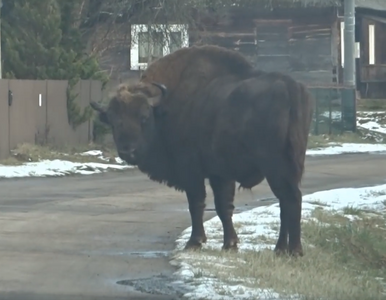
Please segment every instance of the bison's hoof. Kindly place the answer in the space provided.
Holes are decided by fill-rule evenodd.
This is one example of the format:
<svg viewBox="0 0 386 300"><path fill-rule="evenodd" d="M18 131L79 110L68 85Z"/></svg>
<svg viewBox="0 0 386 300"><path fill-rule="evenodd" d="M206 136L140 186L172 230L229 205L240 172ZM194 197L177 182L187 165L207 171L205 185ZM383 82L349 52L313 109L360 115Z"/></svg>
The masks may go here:
<svg viewBox="0 0 386 300"><path fill-rule="evenodd" d="M277 256L281 256L289 254L288 253L288 246L286 245L284 245L280 247L276 246L274 250L274 252Z"/></svg>
<svg viewBox="0 0 386 300"><path fill-rule="evenodd" d="M234 239L236 240L233 240L225 242L224 243L222 247L222 250L228 251L232 251L237 252L238 250L238 241L239 243L238 239Z"/></svg>
<svg viewBox="0 0 386 300"><path fill-rule="evenodd" d="M304 254L301 246L292 249L287 247L285 248L280 248L276 247L274 251L277 256L288 255L294 257L302 257Z"/></svg>
<svg viewBox="0 0 386 300"><path fill-rule="evenodd" d="M229 245L224 245L222 246L222 250L226 252L238 252L238 248L237 244L231 246Z"/></svg>
<svg viewBox="0 0 386 300"><path fill-rule="evenodd" d="M297 249L291 250L289 251L289 255L293 257L300 257L304 256L303 250L300 248L301 249Z"/></svg>
<svg viewBox="0 0 386 300"><path fill-rule="evenodd" d="M289 248L289 252L290 256L297 257L302 257L304 255L301 243L296 243L298 244L292 245L290 244Z"/></svg>
<svg viewBox="0 0 386 300"><path fill-rule="evenodd" d="M205 244L206 240L205 238L203 241L199 241L195 239L191 239L186 243L185 248L185 250L200 250L202 247L202 243L204 242Z"/></svg>
<svg viewBox="0 0 386 300"><path fill-rule="evenodd" d="M284 249L275 249L274 252L276 256L283 256L288 254L288 250Z"/></svg>

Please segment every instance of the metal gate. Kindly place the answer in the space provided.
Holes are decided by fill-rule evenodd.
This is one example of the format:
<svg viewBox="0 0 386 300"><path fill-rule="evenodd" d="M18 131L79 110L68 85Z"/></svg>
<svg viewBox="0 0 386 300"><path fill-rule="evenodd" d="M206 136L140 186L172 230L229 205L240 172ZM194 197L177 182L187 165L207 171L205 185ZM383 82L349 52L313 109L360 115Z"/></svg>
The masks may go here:
<svg viewBox="0 0 386 300"><path fill-rule="evenodd" d="M311 129L311 133L316 135L323 134L341 134L347 131L356 132L356 93L355 88L340 86L335 86L333 87L308 87L308 88L315 98L316 101Z"/></svg>

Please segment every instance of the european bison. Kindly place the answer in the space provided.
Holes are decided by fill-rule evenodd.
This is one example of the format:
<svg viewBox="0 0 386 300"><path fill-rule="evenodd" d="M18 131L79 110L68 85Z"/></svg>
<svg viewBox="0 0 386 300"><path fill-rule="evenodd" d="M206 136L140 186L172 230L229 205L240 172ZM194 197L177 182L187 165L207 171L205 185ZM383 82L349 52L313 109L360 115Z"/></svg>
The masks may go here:
<svg viewBox="0 0 386 300"><path fill-rule="evenodd" d="M213 191L216 211L222 223L224 236L223 249L237 249L238 238L232 222L236 181L244 188L253 188L266 178L273 192L280 201L281 225L275 252L288 252L295 255L303 255L301 240L301 208L302 196L299 186L303 174L306 148L313 108L312 99L304 86L288 76L278 73L268 73L257 70L241 55L236 52L215 46L194 46L176 51L153 62L144 73L138 83L120 86L106 109L93 101L92 106L99 114L100 119L111 126L115 143L120 157L129 164L136 165L153 180L164 183L186 193L192 222L192 234L185 248L196 248L206 241L203 220L206 194L204 180L208 178Z"/></svg>

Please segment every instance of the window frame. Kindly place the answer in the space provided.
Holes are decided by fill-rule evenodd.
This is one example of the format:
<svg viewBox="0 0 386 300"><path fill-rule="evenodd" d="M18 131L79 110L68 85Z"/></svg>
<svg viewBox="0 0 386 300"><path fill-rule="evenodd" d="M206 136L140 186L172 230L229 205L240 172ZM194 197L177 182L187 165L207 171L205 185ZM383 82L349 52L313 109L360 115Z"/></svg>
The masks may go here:
<svg viewBox="0 0 386 300"><path fill-rule="evenodd" d="M151 30L158 32L162 32L166 34L166 37L164 34L163 39L169 41L163 45L162 57L170 53L170 47L169 43L170 39L169 33L181 32L181 39L182 43L181 48L188 47L189 45L188 26L184 24L174 24L170 25L162 24L155 24L151 26ZM144 24L136 24L131 26L131 36L130 61L130 70L142 70L147 68L148 63L139 63L139 52L138 33L148 32L149 26Z"/></svg>

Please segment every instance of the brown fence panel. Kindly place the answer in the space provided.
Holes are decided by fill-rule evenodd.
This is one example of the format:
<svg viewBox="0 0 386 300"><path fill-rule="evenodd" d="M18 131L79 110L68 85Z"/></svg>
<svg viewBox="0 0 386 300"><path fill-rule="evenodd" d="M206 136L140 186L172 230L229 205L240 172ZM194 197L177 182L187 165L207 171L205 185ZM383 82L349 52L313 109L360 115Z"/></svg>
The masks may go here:
<svg viewBox="0 0 386 300"><path fill-rule="evenodd" d="M31 96L33 98L33 102L35 107L35 142L41 144L45 143L47 140L48 127L47 126L47 80L37 80L33 82L33 90Z"/></svg>
<svg viewBox="0 0 386 300"><path fill-rule="evenodd" d="M68 121L67 106L67 97L66 92L69 81L63 80L0 80L0 159L9 156L9 151L21 143L48 143L56 145L74 145L85 144L92 140L92 122L91 120L79 126L74 130ZM92 80L82 80L74 87L73 92L78 95L76 101L82 110L89 106L90 100L100 101L102 97L101 82ZM13 95L12 105L8 106L8 93L9 89Z"/></svg>
<svg viewBox="0 0 386 300"><path fill-rule="evenodd" d="M91 121L85 123L80 125L74 130L68 121L67 106L67 100L66 91L68 83L63 80L47 80L47 99L48 103L47 112L47 123L49 128L50 128L48 136L48 142L59 146L62 145L68 145L87 144L90 140L92 133L90 133ZM80 107L82 111L85 107L89 106L90 98L91 84L89 80L81 80L72 88L72 93L78 95L75 101Z"/></svg>
<svg viewBox="0 0 386 300"><path fill-rule="evenodd" d="M9 116L8 93L8 86L9 82L5 79L6 80L0 80L0 159L8 158L10 149L9 144Z"/></svg>
<svg viewBox="0 0 386 300"><path fill-rule="evenodd" d="M10 148L12 149L21 143L35 143L35 110L38 102L30 96L33 94L35 80L9 80L9 89L13 94L13 99L12 104L9 108L10 114Z"/></svg>
<svg viewBox="0 0 386 300"><path fill-rule="evenodd" d="M47 80L47 125L49 129L48 136L48 142L55 145L60 146L68 144L75 144L76 142L75 136L71 127L68 122L67 107L67 101L66 90L69 83L65 80Z"/></svg>

